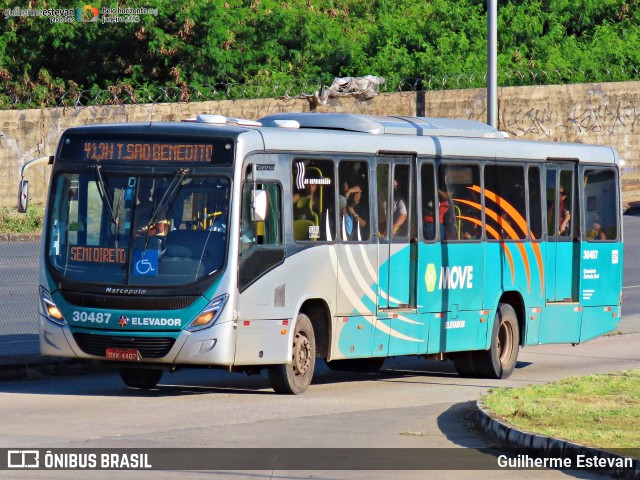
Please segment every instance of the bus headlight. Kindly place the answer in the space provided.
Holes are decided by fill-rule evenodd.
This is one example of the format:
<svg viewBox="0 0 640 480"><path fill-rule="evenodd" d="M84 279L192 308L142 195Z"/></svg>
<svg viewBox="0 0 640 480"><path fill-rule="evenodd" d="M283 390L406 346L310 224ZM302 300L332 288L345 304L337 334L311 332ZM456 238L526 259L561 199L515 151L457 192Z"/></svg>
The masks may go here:
<svg viewBox="0 0 640 480"><path fill-rule="evenodd" d="M213 299L209 303L200 313L192 323L185 329L189 331L195 331L210 327L215 323L223 309L228 298L228 294L224 294Z"/></svg>
<svg viewBox="0 0 640 480"><path fill-rule="evenodd" d="M40 298L42 307L43 315L49 320L54 323L58 325L66 325L66 321L55 303L52 299L50 293L44 288L40 286Z"/></svg>

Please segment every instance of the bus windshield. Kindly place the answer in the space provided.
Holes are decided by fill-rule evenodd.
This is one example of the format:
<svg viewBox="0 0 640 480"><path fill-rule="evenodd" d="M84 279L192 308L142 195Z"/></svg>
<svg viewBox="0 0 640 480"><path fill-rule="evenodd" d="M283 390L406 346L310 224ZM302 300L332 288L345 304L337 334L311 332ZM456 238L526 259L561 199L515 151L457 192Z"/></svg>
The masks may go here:
<svg viewBox="0 0 640 480"><path fill-rule="evenodd" d="M53 181L53 190L46 250L49 263L58 273L70 280L96 284L143 286L182 285L192 283L212 275L222 269L225 259L230 191L230 180L219 176L191 176L186 169L163 175L128 175L105 170L99 166L93 166L81 172L61 172Z"/></svg>

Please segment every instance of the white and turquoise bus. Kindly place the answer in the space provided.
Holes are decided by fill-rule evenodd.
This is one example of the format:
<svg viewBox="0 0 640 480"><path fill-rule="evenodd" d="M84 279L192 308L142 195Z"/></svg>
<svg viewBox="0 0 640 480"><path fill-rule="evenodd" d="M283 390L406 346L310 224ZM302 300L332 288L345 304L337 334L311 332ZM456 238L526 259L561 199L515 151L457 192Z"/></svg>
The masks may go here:
<svg viewBox="0 0 640 480"><path fill-rule="evenodd" d="M256 122L204 115L191 122L96 125L66 129L54 157L42 247L39 318L41 351L44 355L107 361L119 367L123 381L131 387L153 388L164 371L186 366L204 366L251 372L266 368L275 392L300 394L310 385L317 357L334 369L375 370L390 356L417 355L452 360L460 375L505 378L513 372L520 346L550 343L580 343L616 329L620 319L623 254L620 187L620 159L611 147L514 140L486 125L473 121L412 117L375 117L362 115L301 113L271 115Z"/></svg>

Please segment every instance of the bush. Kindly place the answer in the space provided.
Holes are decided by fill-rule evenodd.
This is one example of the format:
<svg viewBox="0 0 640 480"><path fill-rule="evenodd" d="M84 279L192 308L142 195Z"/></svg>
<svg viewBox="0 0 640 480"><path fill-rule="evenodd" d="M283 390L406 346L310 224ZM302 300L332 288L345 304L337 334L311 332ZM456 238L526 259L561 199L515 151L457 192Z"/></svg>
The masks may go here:
<svg viewBox="0 0 640 480"><path fill-rule="evenodd" d="M16 208L6 206L0 207L0 234L12 234L16 233L29 234L38 234L42 231L44 212L44 204L31 203L28 207L26 214L18 213Z"/></svg>

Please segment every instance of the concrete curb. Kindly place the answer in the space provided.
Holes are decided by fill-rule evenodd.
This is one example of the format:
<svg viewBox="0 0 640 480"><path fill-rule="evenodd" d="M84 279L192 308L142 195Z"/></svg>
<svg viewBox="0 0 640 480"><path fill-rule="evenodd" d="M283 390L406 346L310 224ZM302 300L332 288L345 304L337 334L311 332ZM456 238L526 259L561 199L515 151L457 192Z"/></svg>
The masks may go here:
<svg viewBox="0 0 640 480"><path fill-rule="evenodd" d="M533 433L522 431L492 416L482 402L476 401L475 420L482 432L501 447L515 449L528 449L535 450L542 454L553 452L555 457L558 453L564 458L584 455L590 458L595 457L608 459L625 458L618 454L590 447L580 445L567 441ZM594 468L593 470L602 473L606 473L615 477L632 480L640 480L640 459L634 457L632 470L613 468L605 470ZM528 455L533 452L527 451Z"/></svg>
<svg viewBox="0 0 640 480"><path fill-rule="evenodd" d="M0 242L27 242L40 241L41 237L41 233L31 234L23 234L13 233L11 234L0 234Z"/></svg>

